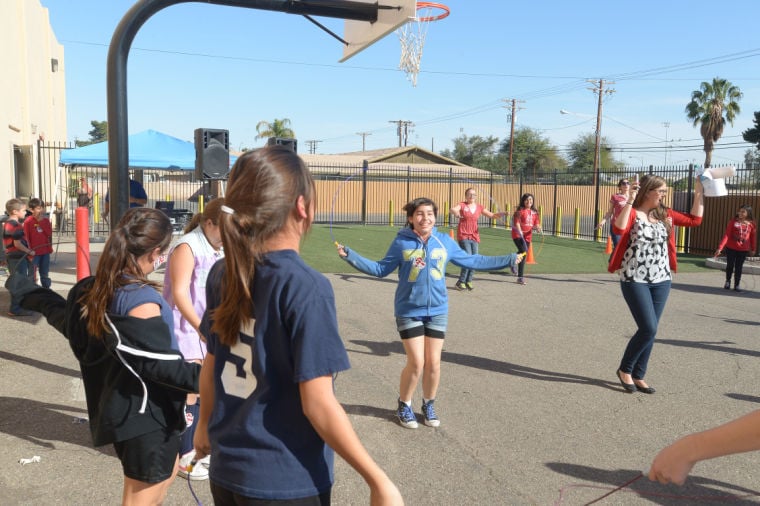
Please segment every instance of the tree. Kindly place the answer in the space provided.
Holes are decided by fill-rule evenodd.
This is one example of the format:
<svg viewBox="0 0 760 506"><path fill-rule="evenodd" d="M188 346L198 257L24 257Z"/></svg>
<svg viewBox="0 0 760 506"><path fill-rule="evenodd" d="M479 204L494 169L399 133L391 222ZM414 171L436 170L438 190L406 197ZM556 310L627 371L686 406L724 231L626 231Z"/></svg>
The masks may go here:
<svg viewBox="0 0 760 506"><path fill-rule="evenodd" d="M754 121L755 127L745 130L742 135L744 140L748 142L752 143L756 145L757 149L760 149L760 111L756 111L754 114Z"/></svg>
<svg viewBox="0 0 760 506"><path fill-rule="evenodd" d="M488 170L485 166L492 165L495 150L495 146L498 142L498 138L491 136L484 138L480 136L467 137L463 134L453 140L454 144L453 150L443 150L440 155L453 159L470 166L481 168Z"/></svg>
<svg viewBox="0 0 760 506"><path fill-rule="evenodd" d="M594 152L596 148L596 137L595 133L581 134L577 139L569 144L568 151L569 166L568 171L575 173L587 173L589 177L583 177L582 180L591 183L593 180L593 168ZM609 142L605 137L601 137L600 142L600 153L599 166L600 170L607 168L618 168L618 163L614 160L612 148Z"/></svg>
<svg viewBox="0 0 760 506"><path fill-rule="evenodd" d="M91 137L87 140L75 140L75 146L80 147L105 141L108 140L108 125L107 121L101 121L93 120L90 122L92 127L88 134Z"/></svg>
<svg viewBox="0 0 760 506"><path fill-rule="evenodd" d="M699 89L692 92L690 101L685 108L687 118L693 122L693 126L700 125L700 133L704 141L703 149L706 153L704 167L710 167L712 153L715 144L722 136L726 122L732 125L735 118L740 112L739 102L743 95L739 88L726 80L715 76L712 83L702 82Z"/></svg>
<svg viewBox="0 0 760 506"><path fill-rule="evenodd" d="M291 121L286 118L281 119L274 119L274 122L260 121L256 126L257 135L256 139L275 137L280 138L295 138L295 133L290 127Z"/></svg>
<svg viewBox="0 0 760 506"><path fill-rule="evenodd" d="M552 145L548 139L542 137L539 131L526 127L520 127L514 133L514 142L510 142L510 137L501 143L499 153L505 156L508 164L511 143L513 147L512 160L512 168L513 174L531 175L535 178L537 174L547 170L558 169L564 169L568 163L559 155L556 147Z"/></svg>

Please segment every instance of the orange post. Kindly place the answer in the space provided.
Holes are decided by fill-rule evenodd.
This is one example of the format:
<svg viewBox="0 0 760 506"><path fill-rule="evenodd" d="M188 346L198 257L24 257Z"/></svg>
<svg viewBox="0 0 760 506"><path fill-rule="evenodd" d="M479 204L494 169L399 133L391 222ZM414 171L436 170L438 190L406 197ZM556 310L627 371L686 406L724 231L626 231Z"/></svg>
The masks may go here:
<svg viewBox="0 0 760 506"><path fill-rule="evenodd" d="M456 238L455 233L453 228L449 230L449 236L456 241Z"/></svg>
<svg viewBox="0 0 760 506"><path fill-rule="evenodd" d="M605 250L604 254L610 254L613 252L613 248L612 241L610 236L608 236Z"/></svg>
<svg viewBox="0 0 760 506"><path fill-rule="evenodd" d="M528 249L527 256L525 262L528 265L532 265L537 263L534 258L532 241L531 242Z"/></svg>
<svg viewBox="0 0 760 506"><path fill-rule="evenodd" d="M78 281L90 275L90 270L89 231L89 209L86 207L79 207L75 209L76 249L76 272Z"/></svg>

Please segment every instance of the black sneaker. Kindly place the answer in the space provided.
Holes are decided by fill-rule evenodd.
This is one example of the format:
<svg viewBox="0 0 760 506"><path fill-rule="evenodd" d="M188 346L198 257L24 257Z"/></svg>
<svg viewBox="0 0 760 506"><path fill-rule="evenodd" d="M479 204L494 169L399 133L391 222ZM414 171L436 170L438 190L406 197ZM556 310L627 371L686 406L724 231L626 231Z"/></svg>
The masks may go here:
<svg viewBox="0 0 760 506"><path fill-rule="evenodd" d="M468 291L472 291L474 288L472 282L467 282L466 285L466 287Z"/></svg>
<svg viewBox="0 0 760 506"><path fill-rule="evenodd" d="M724 285L724 289L729 290L730 290L730 281L726 281Z"/></svg>

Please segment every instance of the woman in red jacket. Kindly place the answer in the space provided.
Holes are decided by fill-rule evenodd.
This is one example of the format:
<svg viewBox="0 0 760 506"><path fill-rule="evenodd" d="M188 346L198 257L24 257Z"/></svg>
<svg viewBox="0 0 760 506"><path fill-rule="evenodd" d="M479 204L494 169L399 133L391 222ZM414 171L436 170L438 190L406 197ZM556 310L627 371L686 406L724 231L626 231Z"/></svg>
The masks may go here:
<svg viewBox="0 0 760 506"><path fill-rule="evenodd" d="M608 270L612 272L619 271L621 291L638 328L628 344L616 374L625 391L631 393L638 391L649 394L656 392L644 380L659 321L670 291L672 275L677 269L674 226L696 227L701 224L703 212L703 188L698 178L695 184L694 200L690 214L677 212L662 204L668 192L665 179L654 175L647 175L638 183L633 184L630 198L613 225L613 232L621 235L621 239L614 251Z"/></svg>
<svg viewBox="0 0 760 506"><path fill-rule="evenodd" d="M716 251L715 256L719 255L725 247L727 264L726 273L725 289L730 289L730 281L733 274L734 277L734 291L741 292L739 286L742 275L743 265L747 255L753 256L757 242L756 231L752 207L746 204L740 207L736 215L729 223Z"/></svg>

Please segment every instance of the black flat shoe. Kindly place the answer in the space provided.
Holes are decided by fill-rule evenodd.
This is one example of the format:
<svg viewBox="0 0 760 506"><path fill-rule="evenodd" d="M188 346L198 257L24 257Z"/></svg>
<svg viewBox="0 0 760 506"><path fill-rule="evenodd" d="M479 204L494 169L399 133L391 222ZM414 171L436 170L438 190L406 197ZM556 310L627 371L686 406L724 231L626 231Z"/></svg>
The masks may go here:
<svg viewBox="0 0 760 506"><path fill-rule="evenodd" d="M625 383L622 378L620 374L621 374L621 370L617 370L616 372L617 378L618 376L619 381L625 390L625 391L629 393L633 393L637 391L637 388L635 384L631 383Z"/></svg>
<svg viewBox="0 0 760 506"><path fill-rule="evenodd" d="M655 388L651 387L652 386L645 387L639 386L634 384L638 391L647 394L653 394L656 392Z"/></svg>

